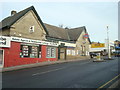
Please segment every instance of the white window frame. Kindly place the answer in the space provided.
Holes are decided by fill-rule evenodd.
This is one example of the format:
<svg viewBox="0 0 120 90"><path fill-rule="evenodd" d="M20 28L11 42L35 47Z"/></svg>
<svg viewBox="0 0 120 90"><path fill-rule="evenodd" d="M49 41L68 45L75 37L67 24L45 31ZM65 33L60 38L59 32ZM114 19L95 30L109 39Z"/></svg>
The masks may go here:
<svg viewBox="0 0 120 90"><path fill-rule="evenodd" d="M46 58L51 58L56 58L56 48L54 47L47 46L46 51ZM50 56L47 56L47 48L51 49L50 50L49 53L50 51ZM52 56L51 53L52 55L51 50L52 48L54 48L54 56L52 57Z"/></svg>

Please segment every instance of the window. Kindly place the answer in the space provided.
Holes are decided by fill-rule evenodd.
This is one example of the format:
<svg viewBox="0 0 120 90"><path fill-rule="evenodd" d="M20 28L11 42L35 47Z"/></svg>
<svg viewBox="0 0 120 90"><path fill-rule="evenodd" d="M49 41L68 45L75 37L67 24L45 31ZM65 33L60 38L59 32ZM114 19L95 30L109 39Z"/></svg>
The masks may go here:
<svg viewBox="0 0 120 90"><path fill-rule="evenodd" d="M47 47L47 55L45 56L50 57L50 47Z"/></svg>
<svg viewBox="0 0 120 90"><path fill-rule="evenodd" d="M38 58L38 47L34 46L32 46L29 48L30 52L30 57L33 58Z"/></svg>
<svg viewBox="0 0 120 90"><path fill-rule="evenodd" d="M49 58L55 58L56 56L56 48L54 47L47 47L46 57Z"/></svg>
<svg viewBox="0 0 120 90"><path fill-rule="evenodd" d="M29 28L29 32L32 33L34 32L34 26L32 26Z"/></svg>
<svg viewBox="0 0 120 90"><path fill-rule="evenodd" d="M23 57L37 58L41 58L41 46L37 45L21 45L21 48L20 57L24 58Z"/></svg>
<svg viewBox="0 0 120 90"><path fill-rule="evenodd" d="M71 50L67 49L67 55L71 55Z"/></svg>

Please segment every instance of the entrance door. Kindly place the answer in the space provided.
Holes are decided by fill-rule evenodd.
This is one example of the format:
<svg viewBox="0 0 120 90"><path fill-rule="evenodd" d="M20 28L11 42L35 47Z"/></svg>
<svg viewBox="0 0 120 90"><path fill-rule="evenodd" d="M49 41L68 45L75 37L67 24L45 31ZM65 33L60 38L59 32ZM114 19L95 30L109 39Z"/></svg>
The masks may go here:
<svg viewBox="0 0 120 90"><path fill-rule="evenodd" d="M61 48L60 51L60 59L66 59L66 48Z"/></svg>
<svg viewBox="0 0 120 90"><path fill-rule="evenodd" d="M0 50L0 67L3 67L4 61L4 52L1 48Z"/></svg>

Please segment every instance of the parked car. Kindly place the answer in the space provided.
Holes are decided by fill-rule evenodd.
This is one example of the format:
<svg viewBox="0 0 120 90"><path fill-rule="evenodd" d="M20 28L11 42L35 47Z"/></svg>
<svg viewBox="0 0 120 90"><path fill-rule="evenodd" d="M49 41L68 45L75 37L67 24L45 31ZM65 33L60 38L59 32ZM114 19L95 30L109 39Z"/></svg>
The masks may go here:
<svg viewBox="0 0 120 90"><path fill-rule="evenodd" d="M90 53L90 57L93 58L97 56L97 53L91 52Z"/></svg>
<svg viewBox="0 0 120 90"><path fill-rule="evenodd" d="M120 51L115 51L114 53L115 57L120 57Z"/></svg>

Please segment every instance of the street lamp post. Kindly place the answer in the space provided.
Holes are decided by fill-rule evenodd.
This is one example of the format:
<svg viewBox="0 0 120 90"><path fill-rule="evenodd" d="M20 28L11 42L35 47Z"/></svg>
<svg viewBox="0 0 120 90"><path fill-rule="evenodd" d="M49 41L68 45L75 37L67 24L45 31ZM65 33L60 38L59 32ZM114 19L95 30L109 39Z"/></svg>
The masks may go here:
<svg viewBox="0 0 120 90"><path fill-rule="evenodd" d="M110 60L111 56L110 48L109 39L109 27L107 25L107 37L108 49L108 57Z"/></svg>

